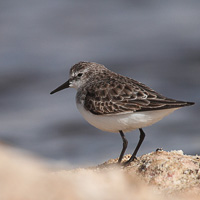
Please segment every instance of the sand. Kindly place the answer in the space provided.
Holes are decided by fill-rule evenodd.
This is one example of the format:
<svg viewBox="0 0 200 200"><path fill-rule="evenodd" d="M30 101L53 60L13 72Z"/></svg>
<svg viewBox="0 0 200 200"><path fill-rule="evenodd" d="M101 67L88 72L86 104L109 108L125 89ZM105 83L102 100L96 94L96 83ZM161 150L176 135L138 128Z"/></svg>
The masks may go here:
<svg viewBox="0 0 200 200"><path fill-rule="evenodd" d="M184 199L200 199L200 160L198 156L194 156L184 155L182 151L174 151L168 152L161 150L156 151L139 157L127 167L117 165L117 159L111 159L100 165L87 168L81 168L70 170L52 170L50 166L41 160L33 158L29 155L25 155L15 149L2 146L0 149L0 200L60 200L64 199L69 200L119 200L160 200L175 199L173 200ZM127 160L131 155L126 155L123 161Z"/></svg>

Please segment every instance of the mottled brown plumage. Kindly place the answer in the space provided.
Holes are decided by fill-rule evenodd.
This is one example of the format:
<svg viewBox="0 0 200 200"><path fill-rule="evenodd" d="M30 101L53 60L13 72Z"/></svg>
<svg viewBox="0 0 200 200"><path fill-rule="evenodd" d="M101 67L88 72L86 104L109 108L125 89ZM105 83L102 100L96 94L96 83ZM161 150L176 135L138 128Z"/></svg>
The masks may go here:
<svg viewBox="0 0 200 200"><path fill-rule="evenodd" d="M81 62L76 65L71 69L71 73L74 71L82 71L83 69L90 68L89 73L85 72L87 76L87 84L83 84L78 92L77 97L77 102L80 98L78 97L82 96L82 100L84 101L84 105L85 109L96 115L105 115L125 113L133 112L148 111L165 109L176 108L191 105L194 103L180 101L168 98L161 95L145 85L139 82L124 76L112 72L103 66L98 64L99 68L95 67L95 71L91 70L93 63L89 66L85 62Z"/></svg>

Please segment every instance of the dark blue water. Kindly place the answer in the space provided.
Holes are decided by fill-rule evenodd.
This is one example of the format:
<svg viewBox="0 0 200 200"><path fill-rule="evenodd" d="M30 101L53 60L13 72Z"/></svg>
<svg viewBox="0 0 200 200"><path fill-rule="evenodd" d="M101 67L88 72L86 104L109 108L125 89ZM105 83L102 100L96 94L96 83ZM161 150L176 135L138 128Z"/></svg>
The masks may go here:
<svg viewBox="0 0 200 200"><path fill-rule="evenodd" d="M93 61L101 63L114 71L133 78L146 84L166 96L182 100L195 101L195 106L181 109L154 125L144 129L146 137L141 149L139 155L152 151L161 146L166 150L181 149L188 154L200 154L200 102L200 11L200 1L193 0L189 1L127 1L83 1L23 0L7 0L0 2L0 95L0 141L5 143L30 152L55 163L68 163L75 166L96 164L118 156L122 145L120 135L100 131L88 124L77 111L75 103L75 90L69 89L52 96L48 93L68 79L68 72L71 66L79 61ZM132 152L139 138L138 130L127 134L129 145L128 154Z"/></svg>

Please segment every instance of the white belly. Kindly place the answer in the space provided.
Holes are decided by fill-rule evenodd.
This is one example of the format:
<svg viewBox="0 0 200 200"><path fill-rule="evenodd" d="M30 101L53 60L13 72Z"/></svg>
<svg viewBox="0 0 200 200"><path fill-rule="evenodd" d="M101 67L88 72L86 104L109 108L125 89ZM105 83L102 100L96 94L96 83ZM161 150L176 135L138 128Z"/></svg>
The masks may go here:
<svg viewBox="0 0 200 200"><path fill-rule="evenodd" d="M144 127L149 126L159 121L164 117L168 115L179 108L177 108L160 110L131 113L126 114L108 115L95 115L88 111L84 109L84 108L81 104L77 104L77 107L80 112L86 121L87 121L92 125L97 128L104 131L111 132L119 132L120 129L124 132L129 132L129 131Z"/></svg>

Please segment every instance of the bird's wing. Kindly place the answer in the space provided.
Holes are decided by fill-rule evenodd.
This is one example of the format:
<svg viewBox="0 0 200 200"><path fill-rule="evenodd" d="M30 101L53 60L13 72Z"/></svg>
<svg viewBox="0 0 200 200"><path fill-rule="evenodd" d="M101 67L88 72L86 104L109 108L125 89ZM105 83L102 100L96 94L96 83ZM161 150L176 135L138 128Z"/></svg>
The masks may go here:
<svg viewBox="0 0 200 200"><path fill-rule="evenodd" d="M120 77L122 78L114 78L91 82L85 89L86 92L84 108L94 114L99 115L120 114L136 112L157 110L164 109L176 108L181 107L187 105L187 102L179 101L172 99L167 98L159 94L150 88L141 83L129 78Z"/></svg>

